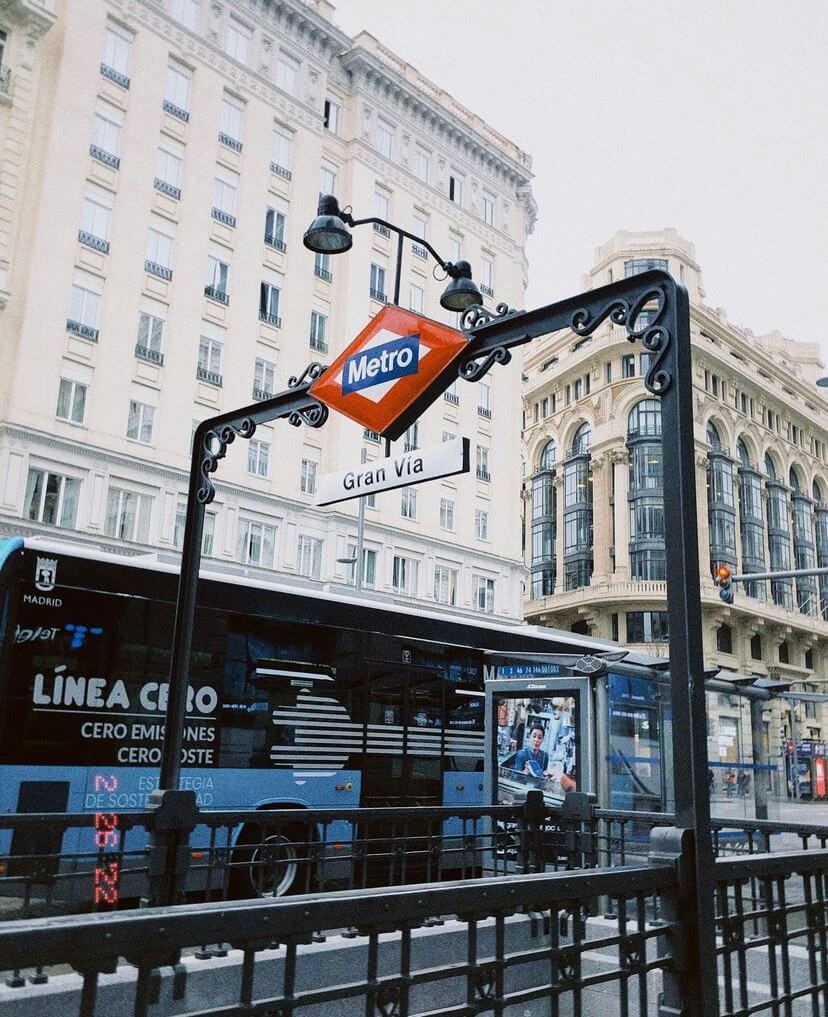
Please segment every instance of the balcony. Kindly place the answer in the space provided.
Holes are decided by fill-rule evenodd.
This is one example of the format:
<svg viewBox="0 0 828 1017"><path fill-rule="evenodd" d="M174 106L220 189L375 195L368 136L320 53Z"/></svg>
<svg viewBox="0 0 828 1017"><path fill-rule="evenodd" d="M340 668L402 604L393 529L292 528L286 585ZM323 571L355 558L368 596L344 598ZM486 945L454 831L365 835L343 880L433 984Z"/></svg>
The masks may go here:
<svg viewBox="0 0 828 1017"><path fill-rule="evenodd" d="M229 296L226 291L212 285L206 285L204 289L204 293L208 298L226 306L229 305Z"/></svg>
<svg viewBox="0 0 828 1017"><path fill-rule="evenodd" d="M374 223L373 226L374 232L378 233L381 236L388 238L390 237L390 230L385 226L379 223Z"/></svg>
<svg viewBox="0 0 828 1017"><path fill-rule="evenodd" d="M208 370L202 367L197 368L196 376L198 380L206 382L217 387L222 387L223 380L222 375Z"/></svg>
<svg viewBox="0 0 828 1017"><path fill-rule="evenodd" d="M378 443L381 441L381 436L379 433L366 428L365 428L363 432L363 437L367 440Z"/></svg>
<svg viewBox="0 0 828 1017"><path fill-rule="evenodd" d="M492 297L494 296L494 292L493 288L484 284L480 284L480 289L481 293L486 296Z"/></svg>
<svg viewBox="0 0 828 1017"><path fill-rule="evenodd" d="M176 200L180 200L181 192L179 188L164 181L159 178L154 178L154 188L158 191Z"/></svg>
<svg viewBox="0 0 828 1017"><path fill-rule="evenodd" d="M252 392L252 397L254 401L263 401L271 398L274 393L268 389L258 387L254 385Z"/></svg>
<svg viewBox="0 0 828 1017"><path fill-rule="evenodd" d="M314 267L314 273L316 277L321 279L329 283L332 282L332 274L331 272L316 265Z"/></svg>
<svg viewBox="0 0 828 1017"><path fill-rule="evenodd" d="M388 303L387 295L383 292L372 287L370 289L370 295L371 299L384 304Z"/></svg>
<svg viewBox="0 0 828 1017"><path fill-rule="evenodd" d="M478 416L487 419L491 419L492 415L492 412L490 408L482 406L478 406L477 409Z"/></svg>
<svg viewBox="0 0 828 1017"><path fill-rule="evenodd" d="M120 163L119 157L105 151L92 143L89 150L91 156L98 161L114 169L119 169Z"/></svg>
<svg viewBox="0 0 828 1017"><path fill-rule="evenodd" d="M429 256L426 248L416 243L412 243L411 250L415 256L425 260Z"/></svg>
<svg viewBox="0 0 828 1017"><path fill-rule="evenodd" d="M167 281L171 280L172 276L172 270L169 268L153 261L149 259L146 259L144 265L146 271L150 274Z"/></svg>
<svg viewBox="0 0 828 1017"><path fill-rule="evenodd" d="M219 132L218 139L221 144L230 149L237 152L241 152L243 147L242 142L223 132Z"/></svg>
<svg viewBox="0 0 828 1017"><path fill-rule="evenodd" d="M264 236L264 240L265 244L278 251L284 253L286 250L286 245L282 238L273 234L265 233Z"/></svg>
<svg viewBox="0 0 828 1017"><path fill-rule="evenodd" d="M477 478L483 481L487 482L491 482L491 474L487 468L478 466L476 469L476 474Z"/></svg>
<svg viewBox="0 0 828 1017"><path fill-rule="evenodd" d="M108 255L110 247L109 242L83 230L79 230L78 235L78 239L83 245L100 252Z"/></svg>
<svg viewBox="0 0 828 1017"><path fill-rule="evenodd" d="M0 96L10 97L11 81L11 68L5 67L0 69Z"/></svg>
<svg viewBox="0 0 828 1017"><path fill-rule="evenodd" d="M266 311L260 310L259 315L259 320L276 328L281 328L282 323L279 315L267 313Z"/></svg>
<svg viewBox="0 0 828 1017"><path fill-rule="evenodd" d="M459 405L459 395L453 392L447 391L444 394L444 400L449 403L456 406Z"/></svg>
<svg viewBox="0 0 828 1017"><path fill-rule="evenodd" d="M163 110L167 113L186 123L189 121L189 112L185 111L168 100L164 98L162 105Z"/></svg>
<svg viewBox="0 0 828 1017"><path fill-rule="evenodd" d="M270 162L270 168L271 172L280 177L288 181L292 180L292 175L291 171L275 162Z"/></svg>
<svg viewBox="0 0 828 1017"><path fill-rule="evenodd" d="M72 319L67 319L66 324L67 331L71 332L83 338L94 342L98 342L99 333L98 329Z"/></svg>
<svg viewBox="0 0 828 1017"><path fill-rule="evenodd" d="M234 228L236 225L236 219L233 215L213 206L212 211L212 218L217 221L229 227Z"/></svg>
<svg viewBox="0 0 828 1017"><path fill-rule="evenodd" d="M163 354L159 351L150 348L138 343L135 348L135 354L136 358L152 363L159 366L163 366L164 360Z"/></svg>
<svg viewBox="0 0 828 1017"><path fill-rule="evenodd" d="M100 73L105 77L112 81L124 89L129 89L130 83L129 77L111 67L104 63L100 63Z"/></svg>

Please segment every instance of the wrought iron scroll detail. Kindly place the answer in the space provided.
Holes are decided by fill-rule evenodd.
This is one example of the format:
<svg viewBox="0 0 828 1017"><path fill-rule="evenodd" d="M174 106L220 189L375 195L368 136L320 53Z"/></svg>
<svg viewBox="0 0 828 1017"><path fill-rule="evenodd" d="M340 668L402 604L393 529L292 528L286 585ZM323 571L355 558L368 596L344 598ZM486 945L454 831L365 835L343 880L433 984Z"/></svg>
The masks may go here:
<svg viewBox="0 0 828 1017"><path fill-rule="evenodd" d="M316 403L295 411L288 415L287 419L289 424L293 426L298 427L304 424L309 427L315 428L319 428L327 421L329 413L328 407L320 403Z"/></svg>
<svg viewBox="0 0 828 1017"><path fill-rule="evenodd" d="M208 430L203 437L201 462L199 466L200 480L196 493L197 501L203 505L211 504L215 496L215 488L210 474L216 471L219 461L225 457L228 447L238 436L249 439L256 431L256 422L250 418L246 418L237 425L229 424Z"/></svg>
<svg viewBox="0 0 828 1017"><path fill-rule="evenodd" d="M473 305L464 311L461 320L461 327L464 331L468 331L480 325L487 324L495 320L515 316L521 312L509 307L504 301L497 304L493 312L480 304Z"/></svg>
<svg viewBox="0 0 828 1017"><path fill-rule="evenodd" d="M471 358L462 363L459 369L458 376L469 382L477 381L482 377L497 363L504 365L509 363L511 359L511 353L507 347L499 347L487 353L482 359L477 360Z"/></svg>
<svg viewBox="0 0 828 1017"><path fill-rule="evenodd" d="M287 384L289 389L294 389L317 380L327 369L327 366L318 362L311 362L304 370L300 376L291 376L288 380Z"/></svg>
<svg viewBox="0 0 828 1017"><path fill-rule="evenodd" d="M628 341L635 342L639 340L652 357L645 379L645 387L651 394L662 396L671 387L673 380L672 374L663 366L671 341L671 334L662 321L667 307L667 296L663 286L655 286L641 293L634 302L621 298L615 299L594 316L586 307L579 308L572 314L570 329L580 336L590 336L603 321L609 318L613 323L626 328ZM642 315L646 316L639 327L638 322ZM655 308L648 307L652 302L656 304Z"/></svg>

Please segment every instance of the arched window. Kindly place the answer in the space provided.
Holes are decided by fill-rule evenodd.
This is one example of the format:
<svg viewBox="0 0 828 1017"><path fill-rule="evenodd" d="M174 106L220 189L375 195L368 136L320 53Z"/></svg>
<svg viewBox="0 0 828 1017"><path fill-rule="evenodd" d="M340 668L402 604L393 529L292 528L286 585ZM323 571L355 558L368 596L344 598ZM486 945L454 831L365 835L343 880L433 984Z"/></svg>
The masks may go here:
<svg viewBox="0 0 828 1017"><path fill-rule="evenodd" d="M556 575L556 538L557 496L555 486L556 445L553 439L546 443L541 453L538 471L532 476L531 565L531 596L535 598L552 595L555 589Z"/></svg>
<svg viewBox="0 0 828 1017"><path fill-rule="evenodd" d="M663 466L661 436L661 407L659 399L643 399L633 407L628 418L627 443L630 459L629 496L630 518L630 554L631 576L632 580L666 580L663 489Z"/></svg>
<svg viewBox="0 0 828 1017"><path fill-rule="evenodd" d="M708 455L708 517L711 573L715 574L716 567L723 562L735 568L736 562L735 517L736 516L733 475L733 462L722 443L717 429L711 421L707 426L707 440L710 447Z"/></svg>
<svg viewBox="0 0 828 1017"><path fill-rule="evenodd" d="M732 630L730 626L723 624L718 628L716 636L717 648L718 652L733 653Z"/></svg>
<svg viewBox="0 0 828 1017"><path fill-rule="evenodd" d="M792 493L791 500L793 524L794 569L814 569L815 559L813 504L810 498L803 492L798 471L792 465L789 475L790 485ZM796 577L796 590L797 606L802 614L817 615L817 585L814 576Z"/></svg>
<svg viewBox="0 0 828 1017"><path fill-rule="evenodd" d="M737 443L737 454L739 462L739 503L742 561L741 565L743 573L760 572L765 571L765 529L762 502L762 490L761 475L757 466L751 462L748 451L741 437ZM766 583L760 581L744 582L745 595L766 600Z"/></svg>
<svg viewBox="0 0 828 1017"><path fill-rule="evenodd" d="M578 428L564 466L564 547L565 589L570 590L590 585L593 562L593 524L592 481L590 469L591 428L585 423Z"/></svg>
<svg viewBox="0 0 828 1017"><path fill-rule="evenodd" d="M764 461L766 473L768 544L770 571L785 571L791 569L791 547L789 518L787 496L787 489L778 477L771 455L766 454ZM792 583L790 579L771 580L771 591L773 602L789 609L793 607Z"/></svg>
<svg viewBox="0 0 828 1017"><path fill-rule="evenodd" d="M821 568L828 567L828 507L824 500L824 495L820 484L815 480L813 484L813 489L816 548L816 556L817 566ZM820 612L823 618L828 620L828 576L819 576Z"/></svg>

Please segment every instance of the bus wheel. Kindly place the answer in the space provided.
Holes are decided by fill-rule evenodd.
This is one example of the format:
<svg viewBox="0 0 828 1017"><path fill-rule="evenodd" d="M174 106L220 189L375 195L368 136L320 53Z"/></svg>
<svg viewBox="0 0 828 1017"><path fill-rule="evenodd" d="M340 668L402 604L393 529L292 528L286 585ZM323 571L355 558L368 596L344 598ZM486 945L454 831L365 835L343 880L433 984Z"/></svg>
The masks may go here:
<svg viewBox="0 0 828 1017"><path fill-rule="evenodd" d="M302 843L304 838L299 828L289 827L270 832L257 827L245 827L239 838L239 846L234 854L234 864L231 879L231 890L235 896L246 898L250 897L269 898L304 892L307 878L308 846Z"/></svg>

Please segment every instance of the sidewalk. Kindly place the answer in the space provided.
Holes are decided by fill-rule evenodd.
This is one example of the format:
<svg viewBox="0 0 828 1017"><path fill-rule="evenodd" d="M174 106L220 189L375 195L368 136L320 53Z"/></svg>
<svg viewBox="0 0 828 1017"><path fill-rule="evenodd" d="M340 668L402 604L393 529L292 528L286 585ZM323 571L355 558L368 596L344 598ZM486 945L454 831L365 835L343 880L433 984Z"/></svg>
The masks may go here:
<svg viewBox="0 0 828 1017"><path fill-rule="evenodd" d="M795 801L791 799L781 799L768 797L768 819L773 821L809 825L828 826L828 801ZM719 818L749 819L755 817L755 808L753 796L728 798L717 794L711 800L711 816Z"/></svg>

